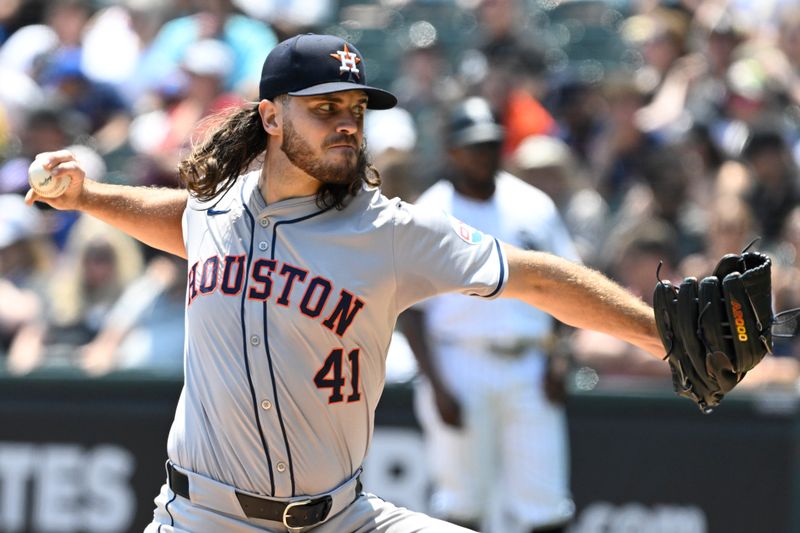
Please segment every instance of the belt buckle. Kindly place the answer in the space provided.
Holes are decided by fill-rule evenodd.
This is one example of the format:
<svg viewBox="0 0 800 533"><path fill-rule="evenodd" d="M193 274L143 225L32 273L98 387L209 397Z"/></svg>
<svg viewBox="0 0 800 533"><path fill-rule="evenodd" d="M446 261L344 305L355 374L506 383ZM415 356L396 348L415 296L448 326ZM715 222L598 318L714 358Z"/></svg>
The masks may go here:
<svg viewBox="0 0 800 533"><path fill-rule="evenodd" d="M328 495L322 498L314 499L307 499L289 503L284 510L282 518L283 525L290 529L298 529L319 524L326 519L332 505L332 497ZM292 525L288 522L293 518L290 514L290 512L293 508L302 507L309 505L316 505L319 503L323 503L325 507L320 514L320 518L316 522L310 523L305 523L298 525Z"/></svg>
<svg viewBox="0 0 800 533"><path fill-rule="evenodd" d="M514 359L518 358L527 350L528 345L522 341L518 340L512 343L504 343L490 342L488 346L491 352L503 358Z"/></svg>

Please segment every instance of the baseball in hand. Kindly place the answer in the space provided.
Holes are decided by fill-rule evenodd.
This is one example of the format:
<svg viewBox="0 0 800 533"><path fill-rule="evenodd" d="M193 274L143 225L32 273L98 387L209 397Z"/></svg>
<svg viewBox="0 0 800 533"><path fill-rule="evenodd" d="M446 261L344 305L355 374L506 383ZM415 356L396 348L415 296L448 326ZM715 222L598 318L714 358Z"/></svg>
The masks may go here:
<svg viewBox="0 0 800 533"><path fill-rule="evenodd" d="M59 196L64 193L69 184L69 177L63 177L58 178L51 175L49 171L44 168L39 160L34 160L29 167L28 172L29 183L32 189L40 196L46 198L54 198Z"/></svg>

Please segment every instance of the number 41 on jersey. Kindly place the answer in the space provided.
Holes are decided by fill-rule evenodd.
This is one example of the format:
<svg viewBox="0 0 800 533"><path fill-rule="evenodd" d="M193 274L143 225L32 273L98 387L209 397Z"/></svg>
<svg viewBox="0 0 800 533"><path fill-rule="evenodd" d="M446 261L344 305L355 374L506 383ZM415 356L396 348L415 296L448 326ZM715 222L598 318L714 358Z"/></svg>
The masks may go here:
<svg viewBox="0 0 800 533"><path fill-rule="evenodd" d="M342 402L344 398L342 390L344 388L346 379L342 372L343 367L344 351L341 347L332 350L325 360L322 366L314 377L314 383L319 389L328 388L332 389L328 400L330 404ZM347 358L350 364L350 386L352 393L347 396L347 403L360 401L359 380L359 357L360 353L359 349L354 349L347 354Z"/></svg>

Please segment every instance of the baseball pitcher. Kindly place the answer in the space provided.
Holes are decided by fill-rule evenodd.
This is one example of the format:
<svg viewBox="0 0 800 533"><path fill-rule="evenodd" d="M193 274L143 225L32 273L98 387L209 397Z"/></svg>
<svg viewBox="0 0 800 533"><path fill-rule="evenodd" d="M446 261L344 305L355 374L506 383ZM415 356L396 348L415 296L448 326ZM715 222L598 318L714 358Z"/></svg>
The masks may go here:
<svg viewBox="0 0 800 533"><path fill-rule="evenodd" d="M364 57L354 45L334 36L304 34L283 41L270 52L263 65L259 99L229 115L179 166L187 191L117 186L89 181L71 152L40 153L38 160L57 180L70 180L65 192L52 199L29 190L27 201L42 200L59 209L80 209L117 227L148 244L187 258L185 382L169 437L166 482L157 498L150 532L361 532L458 531L462 529L397 506L363 490L358 477L372 436L375 408L383 388L385 355L398 314L419 301L442 292L458 292L482 299L516 297L570 324L611 333L662 358L664 353L651 308L597 272L543 252L524 252L436 212L382 197L364 154L363 120L366 109L388 109L396 103L394 95L368 85Z"/></svg>

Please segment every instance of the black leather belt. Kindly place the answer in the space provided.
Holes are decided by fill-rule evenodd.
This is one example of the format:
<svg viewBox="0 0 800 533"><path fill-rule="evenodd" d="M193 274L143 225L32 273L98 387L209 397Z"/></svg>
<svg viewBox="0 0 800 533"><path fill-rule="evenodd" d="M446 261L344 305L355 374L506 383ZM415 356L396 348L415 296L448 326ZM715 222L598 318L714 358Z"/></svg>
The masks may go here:
<svg viewBox="0 0 800 533"><path fill-rule="evenodd" d="M330 495L289 502L275 500L249 495L236 490L235 494L245 515L250 518L261 519L280 522L290 528L299 528L316 525L326 520L330 512L333 500ZM189 477L175 469L170 461L167 465L169 487L174 493L186 499L190 499ZM355 486L354 499L360 493L362 487L359 479Z"/></svg>

